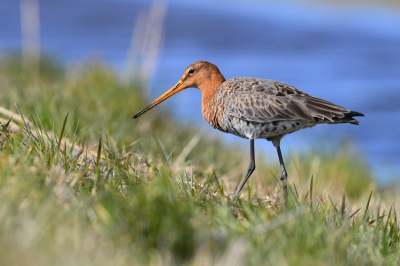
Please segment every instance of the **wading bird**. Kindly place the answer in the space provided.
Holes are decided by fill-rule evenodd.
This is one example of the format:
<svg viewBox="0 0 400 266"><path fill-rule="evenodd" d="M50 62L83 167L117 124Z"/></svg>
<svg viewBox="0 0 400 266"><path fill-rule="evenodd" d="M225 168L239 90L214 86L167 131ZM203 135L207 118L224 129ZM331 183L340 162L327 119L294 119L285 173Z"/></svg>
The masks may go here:
<svg viewBox="0 0 400 266"><path fill-rule="evenodd" d="M286 135L301 129L312 127L318 124L334 124L343 123L360 124L353 116L365 116L361 113L352 111L322 99L314 97L290 85L277 81L266 79L242 77L238 77L226 80L216 65L203 61L197 61L189 66L184 72L178 83L155 100L148 106L133 116L134 119L146 112L183 89L191 87L200 89L202 96L202 115L205 121L214 128L226 133L230 133L250 140L250 163L246 174L232 197L231 202L235 201L246 182L255 169L254 139L267 139L276 147L281 168L280 180L282 181L285 203L288 201L287 182L287 175L280 148L280 141Z"/></svg>

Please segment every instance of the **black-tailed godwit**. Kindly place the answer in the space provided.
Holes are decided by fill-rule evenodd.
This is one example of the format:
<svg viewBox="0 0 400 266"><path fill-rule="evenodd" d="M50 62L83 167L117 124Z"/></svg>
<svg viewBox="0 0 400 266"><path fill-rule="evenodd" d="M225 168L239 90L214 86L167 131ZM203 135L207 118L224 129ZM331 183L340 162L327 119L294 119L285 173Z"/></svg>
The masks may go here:
<svg viewBox="0 0 400 266"><path fill-rule="evenodd" d="M235 201L246 182L255 169L254 146L254 139L267 139L276 147L281 168L280 178L283 185L285 202L287 205L287 175L280 148L280 142L283 137L300 129L312 127L318 124L334 124L343 123L360 124L353 116L365 116L361 113L352 111L322 99L314 97L290 85L278 81L258 78L239 77L226 80L216 65L204 61L197 61L189 66L184 72L178 83L132 117L136 118L183 89L191 87L198 88L202 93L202 113L204 120L214 128L250 140L250 163L246 174L240 183L230 202Z"/></svg>

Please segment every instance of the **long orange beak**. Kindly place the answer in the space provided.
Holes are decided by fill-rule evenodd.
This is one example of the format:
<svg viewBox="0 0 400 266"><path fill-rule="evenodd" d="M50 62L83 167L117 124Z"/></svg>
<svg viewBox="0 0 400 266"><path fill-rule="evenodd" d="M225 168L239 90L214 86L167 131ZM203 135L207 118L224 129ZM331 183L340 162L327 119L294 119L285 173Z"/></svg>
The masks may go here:
<svg viewBox="0 0 400 266"><path fill-rule="evenodd" d="M133 120L137 118L144 113L148 111L159 104L172 96L178 92L186 88L184 84L180 79L179 82L173 87L159 97L155 100L148 106L137 113L133 116Z"/></svg>

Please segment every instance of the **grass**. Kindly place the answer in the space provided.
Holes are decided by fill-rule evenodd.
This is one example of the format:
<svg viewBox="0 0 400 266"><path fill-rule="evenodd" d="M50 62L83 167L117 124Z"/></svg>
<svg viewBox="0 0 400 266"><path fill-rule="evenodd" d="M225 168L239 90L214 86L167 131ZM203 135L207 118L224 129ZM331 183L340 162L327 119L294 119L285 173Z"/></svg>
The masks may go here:
<svg viewBox="0 0 400 266"><path fill-rule="evenodd" d="M137 121L129 118L149 100L144 98L140 84L120 82L113 70L99 63L88 63L68 69L61 67L43 67L38 77L30 78L29 73L21 72L15 59L3 59L0 63L1 106L0 149L0 265L178 265L350 265L367 265L371 264L398 265L400 258L397 213L399 198L395 187L382 188L376 185L367 165L355 151L345 144L334 150L315 149L301 154L291 154L286 160L291 188L289 208L284 208L279 178L279 165L265 166L265 157L257 156L257 168L237 205L229 206L229 197L247 167L248 159L237 145L225 146L219 138L203 135L195 125L183 125L177 121L161 106Z"/></svg>

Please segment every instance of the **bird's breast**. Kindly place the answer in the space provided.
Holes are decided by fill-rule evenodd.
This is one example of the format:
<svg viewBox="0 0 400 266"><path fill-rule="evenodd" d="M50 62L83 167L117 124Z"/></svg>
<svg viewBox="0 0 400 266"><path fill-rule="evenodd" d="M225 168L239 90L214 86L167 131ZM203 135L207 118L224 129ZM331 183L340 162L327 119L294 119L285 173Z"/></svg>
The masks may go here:
<svg viewBox="0 0 400 266"><path fill-rule="evenodd" d="M210 125L214 128L219 130L224 131L224 130L221 124L224 109L223 106L223 102L221 102L214 98L206 103L203 100L202 107L202 111L203 119Z"/></svg>

